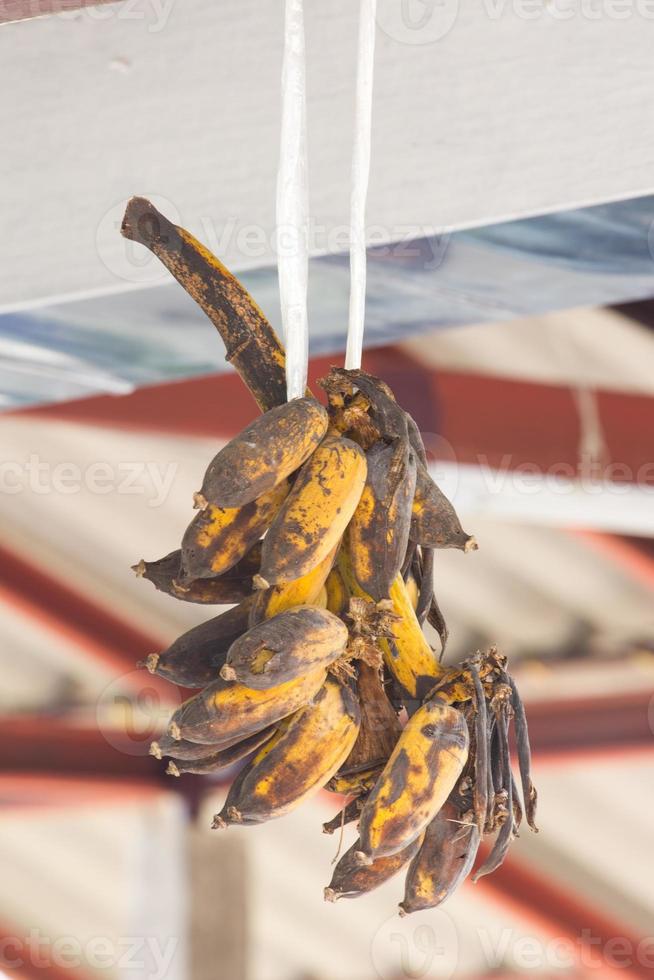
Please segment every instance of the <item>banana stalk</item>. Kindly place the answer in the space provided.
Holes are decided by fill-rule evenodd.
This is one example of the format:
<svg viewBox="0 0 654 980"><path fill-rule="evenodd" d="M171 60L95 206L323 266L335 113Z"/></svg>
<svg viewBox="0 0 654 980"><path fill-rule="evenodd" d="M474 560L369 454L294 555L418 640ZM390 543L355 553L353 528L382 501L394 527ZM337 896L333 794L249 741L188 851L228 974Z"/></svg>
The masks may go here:
<svg viewBox="0 0 654 980"><path fill-rule="evenodd" d="M246 290L216 257L186 230L173 224L146 199L134 196L127 205L121 228L121 235L145 246L158 258L202 309L220 333L226 347L226 359L237 370L262 411L286 403L285 360L282 345L267 319Z"/></svg>
<svg viewBox="0 0 654 980"><path fill-rule="evenodd" d="M402 576L398 574L389 591L394 617L389 623L391 635L380 637L378 641L386 666L407 699L416 706L444 673L437 657L424 636L415 614L411 600ZM338 567L342 577L352 594L361 598L370 599L359 585L352 571L348 554L342 548L338 560Z"/></svg>

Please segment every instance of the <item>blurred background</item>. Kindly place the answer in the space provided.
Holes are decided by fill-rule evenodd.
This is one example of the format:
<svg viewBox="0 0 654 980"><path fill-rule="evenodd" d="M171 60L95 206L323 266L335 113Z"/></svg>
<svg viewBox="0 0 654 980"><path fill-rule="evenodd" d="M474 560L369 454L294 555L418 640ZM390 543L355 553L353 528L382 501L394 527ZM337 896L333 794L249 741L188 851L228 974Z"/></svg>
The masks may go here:
<svg viewBox="0 0 654 980"><path fill-rule="evenodd" d="M148 252L121 239L118 230L127 197L145 193L228 262L278 329L274 214L282 3L129 0L105 4L0 0L0 268L0 645L3 668L0 689L0 974L57 980L394 980L645 977L654 969L651 812L654 808L654 309L651 22L634 7L629 16L523 17L517 4L494 17L466 0L442 5L379 3L365 368L386 380L423 430L435 479L453 501L479 552L436 554L435 591L450 628L449 662L496 642L507 655L527 705L540 805L538 835L523 833L498 873L463 888L443 909L399 919L400 881L392 881L364 899L327 906L321 896L340 842L320 831L342 802L326 791L287 818L256 828L208 830L231 778L169 777L147 749L185 693L138 670L135 663L216 612L163 596L129 569L177 548L207 461L256 411L211 324ZM312 150L311 384L343 357L348 289L345 249L356 5L336 0L307 8L310 137Z"/></svg>

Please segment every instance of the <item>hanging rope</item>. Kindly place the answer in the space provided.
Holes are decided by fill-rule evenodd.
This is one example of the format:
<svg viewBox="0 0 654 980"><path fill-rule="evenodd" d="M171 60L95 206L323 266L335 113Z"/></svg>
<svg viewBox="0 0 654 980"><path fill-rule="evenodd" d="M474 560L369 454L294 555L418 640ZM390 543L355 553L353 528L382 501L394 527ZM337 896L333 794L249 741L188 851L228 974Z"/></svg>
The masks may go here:
<svg viewBox="0 0 654 980"><path fill-rule="evenodd" d="M285 338L287 399L303 396L306 388L308 361L308 326L307 303L308 265L308 234L309 230L306 121L305 54L303 11L303 0L286 0L284 50L282 74L282 109L281 138L277 188L278 272L282 320ZM350 225L350 294L348 331L345 364L346 368L360 368L361 362L365 314L366 267L365 211L369 177L376 17L376 0L361 0L359 24L354 136L351 172Z"/></svg>
<svg viewBox="0 0 654 980"><path fill-rule="evenodd" d="M308 201L304 22L302 0L285 0L285 28L282 81L281 141L278 173L276 210L279 290L286 351L287 400L305 395L308 361L307 283L308 279Z"/></svg>
<svg viewBox="0 0 654 980"><path fill-rule="evenodd" d="M376 14L376 0L361 0L358 43L355 119L351 178L350 221L350 289L349 318L345 366L349 369L357 369L361 367L365 313L366 279L366 255L365 214L370 165L371 130Z"/></svg>

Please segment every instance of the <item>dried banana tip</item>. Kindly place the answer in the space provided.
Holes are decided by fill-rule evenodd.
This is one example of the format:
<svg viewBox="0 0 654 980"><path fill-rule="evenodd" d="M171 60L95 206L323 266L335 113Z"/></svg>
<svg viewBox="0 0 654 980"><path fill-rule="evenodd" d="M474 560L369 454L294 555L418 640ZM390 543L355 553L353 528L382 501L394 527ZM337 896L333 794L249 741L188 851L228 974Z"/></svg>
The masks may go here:
<svg viewBox="0 0 654 980"><path fill-rule="evenodd" d="M144 576L146 571L146 563L144 559L140 559L137 563L131 566L132 570L134 571L136 576L140 578Z"/></svg>
<svg viewBox="0 0 654 980"><path fill-rule="evenodd" d="M175 741L181 740L181 731L178 724L176 722L172 722L169 726L168 733Z"/></svg>
<svg viewBox="0 0 654 980"><path fill-rule="evenodd" d="M253 588L256 590L263 590L269 588L269 582L259 574L254 574L252 581Z"/></svg>
<svg viewBox="0 0 654 980"><path fill-rule="evenodd" d="M162 751L157 741L153 741L150 746L149 750L149 754L159 760L163 759L162 758Z"/></svg>
<svg viewBox="0 0 654 980"><path fill-rule="evenodd" d="M160 657L158 653L152 653L146 658L142 661L139 662L138 666L146 667L149 672L155 675Z"/></svg>
<svg viewBox="0 0 654 980"><path fill-rule="evenodd" d="M479 548L477 540L474 536L469 536L466 541L464 547L464 553L466 553L477 550Z"/></svg>
<svg viewBox="0 0 654 980"><path fill-rule="evenodd" d="M336 902L341 894L334 889L330 887L324 887L324 900L332 903Z"/></svg>
<svg viewBox="0 0 654 980"><path fill-rule="evenodd" d="M226 829L228 825L226 821L222 817L220 814L216 814L213 818L211 828L214 829L220 829L218 830Z"/></svg>
<svg viewBox="0 0 654 980"><path fill-rule="evenodd" d="M237 677L236 672L232 666L228 664L224 664L220 671L220 676L223 680L228 681L234 681Z"/></svg>
<svg viewBox="0 0 654 980"><path fill-rule="evenodd" d="M354 856L356 863L360 866L370 866L373 862L373 858L369 855L362 851L356 851Z"/></svg>
<svg viewBox="0 0 654 980"><path fill-rule="evenodd" d="M166 770L166 774L176 777L180 777L181 773L175 763L171 759L168 763Z"/></svg>
<svg viewBox="0 0 654 980"><path fill-rule="evenodd" d="M208 506L208 501L201 492L195 492L193 495L193 505L194 509L205 510Z"/></svg>

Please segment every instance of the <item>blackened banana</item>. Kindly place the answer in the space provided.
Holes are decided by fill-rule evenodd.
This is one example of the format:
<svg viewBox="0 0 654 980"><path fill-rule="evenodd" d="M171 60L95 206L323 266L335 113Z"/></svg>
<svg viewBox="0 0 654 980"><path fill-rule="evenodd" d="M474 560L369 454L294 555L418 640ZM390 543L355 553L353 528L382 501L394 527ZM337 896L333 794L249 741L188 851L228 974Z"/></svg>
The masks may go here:
<svg viewBox="0 0 654 980"><path fill-rule="evenodd" d="M345 852L336 865L330 884L324 891L325 900L333 902L341 898L355 898L370 892L389 880L403 868L414 856L421 846L422 836L413 841L403 850L388 856L378 858L368 865L362 865L358 859L361 845L359 839Z"/></svg>
<svg viewBox="0 0 654 980"><path fill-rule="evenodd" d="M204 604L230 604L239 602L249 596L254 590L253 577L259 572L261 551L261 545L258 541L251 550L239 561L223 574L209 578L192 579L184 584L180 583L182 551L179 549L156 561L148 562L142 559L132 567L138 577L142 577L151 582L157 590L183 601Z"/></svg>
<svg viewBox="0 0 654 980"><path fill-rule="evenodd" d="M416 458L407 439L396 439L390 444L379 443L367 452L367 477L360 499L348 528L348 536L352 571L362 589L376 601L388 598L391 585L401 570L407 549L416 481Z"/></svg>
<svg viewBox="0 0 654 980"><path fill-rule="evenodd" d="M297 712L271 741L262 747L247 766L228 794L223 810L214 820L214 827L223 827L230 823L253 822L258 823L281 816L296 808L301 802L318 792L340 766L356 739L360 719L358 702L350 687L329 677L312 702Z"/></svg>
<svg viewBox="0 0 654 980"><path fill-rule="evenodd" d="M436 907L453 894L472 869L479 845L480 835L475 823L470 819L463 819L460 810L448 800L428 826L421 847L409 866L406 877L404 901L400 904L401 913L405 914Z"/></svg>
<svg viewBox="0 0 654 980"><path fill-rule="evenodd" d="M273 521L288 493L289 485L287 481L283 481L272 489L255 500L239 508L220 508L210 504L201 509L187 529L182 540L179 584L184 586L196 579L211 578L224 573L237 564L258 541Z"/></svg>
<svg viewBox="0 0 654 980"><path fill-rule="evenodd" d="M344 623L328 610L308 605L301 605L287 610L253 627L233 642L220 675L226 680L237 680L251 688L264 689L290 681L320 668L327 668L344 653L348 639L348 630Z"/></svg>
<svg viewBox="0 0 654 980"><path fill-rule="evenodd" d="M214 457L206 471L199 497L208 503L223 508L241 507L268 492L302 465L318 445L327 432L328 418L326 410L312 397L297 398L269 410L249 425Z"/></svg>
<svg viewBox="0 0 654 980"><path fill-rule="evenodd" d="M325 681L325 671L321 669L281 685L263 690L255 690L234 682L219 679L182 704L173 715L169 728L169 734L174 738L216 745L218 749L233 744L292 714L312 700Z"/></svg>
<svg viewBox="0 0 654 980"><path fill-rule="evenodd" d="M478 545L474 537L463 531L455 509L430 476L425 466L418 459L415 493L413 503L410 530L411 539L424 547L437 549L450 548L460 549L466 552L477 549Z"/></svg>
<svg viewBox="0 0 654 980"><path fill-rule="evenodd" d="M270 739L275 731L275 727L271 726L249 737L226 748L215 751L211 748L211 754L192 760L186 760L174 755L169 763L166 771L168 775L177 776L188 773L206 775L220 771L244 759Z"/></svg>
<svg viewBox="0 0 654 980"><path fill-rule="evenodd" d="M145 664L149 671L183 687L202 688L218 679L230 646L247 630L252 596L227 611L183 633L170 647L160 653L153 653L146 659Z"/></svg>

